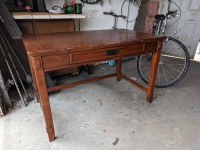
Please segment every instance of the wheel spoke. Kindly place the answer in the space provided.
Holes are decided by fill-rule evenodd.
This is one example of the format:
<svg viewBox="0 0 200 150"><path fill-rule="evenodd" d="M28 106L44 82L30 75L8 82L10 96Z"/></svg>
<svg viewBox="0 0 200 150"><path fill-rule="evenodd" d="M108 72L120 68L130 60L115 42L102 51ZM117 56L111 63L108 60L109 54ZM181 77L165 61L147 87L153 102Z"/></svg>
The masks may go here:
<svg viewBox="0 0 200 150"><path fill-rule="evenodd" d="M171 68L174 72L175 71L180 74L182 73L182 71L178 71L178 70L171 67L170 70ZM167 67L167 64L166 65Z"/></svg>
<svg viewBox="0 0 200 150"><path fill-rule="evenodd" d="M173 75L166 70L166 74L167 72L173 79L174 77L174 81L176 79Z"/></svg>
<svg viewBox="0 0 200 150"><path fill-rule="evenodd" d="M148 76L150 72L149 70L144 76L148 78Z"/></svg>
<svg viewBox="0 0 200 150"><path fill-rule="evenodd" d="M162 66L163 71L167 84L168 82L167 77L165 71L164 72L164 67Z"/></svg>
<svg viewBox="0 0 200 150"><path fill-rule="evenodd" d="M178 52L182 49L178 48L180 49L175 53L173 53L173 54L170 58L173 59L177 59L176 54L178 54ZM166 60L167 56L171 56L167 54L167 53L164 55L168 55L163 58L166 58L162 61ZM175 56L173 57L172 58L173 55Z"/></svg>
<svg viewBox="0 0 200 150"><path fill-rule="evenodd" d="M167 64L165 65L172 66L183 66L185 64Z"/></svg>
<svg viewBox="0 0 200 150"><path fill-rule="evenodd" d="M160 86L160 64L158 68L158 74L159 84Z"/></svg>
<svg viewBox="0 0 200 150"><path fill-rule="evenodd" d="M164 41L160 59L157 73L156 84L154 84L158 87L168 87L178 82L184 76L186 72L185 70L187 70L189 65L188 63L189 61L189 56L186 48L176 39L170 37L168 41ZM149 59L148 59L150 55L146 54L148 55L142 55L138 61L139 65L138 70L140 75L145 82L148 82L149 78L150 69L151 65L151 58L149 62Z"/></svg>

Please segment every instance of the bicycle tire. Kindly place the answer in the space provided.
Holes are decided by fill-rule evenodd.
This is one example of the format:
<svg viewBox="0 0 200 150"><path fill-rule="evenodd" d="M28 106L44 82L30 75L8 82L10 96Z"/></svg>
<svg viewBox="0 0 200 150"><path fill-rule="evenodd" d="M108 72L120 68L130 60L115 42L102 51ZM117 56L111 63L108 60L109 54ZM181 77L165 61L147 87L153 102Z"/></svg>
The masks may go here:
<svg viewBox="0 0 200 150"><path fill-rule="evenodd" d="M171 41L175 43L180 47L181 47L183 53L185 57L185 62L184 67L180 75L174 80L168 83L162 84L160 84L156 83L155 85L156 88L166 88L174 85L181 81L186 74L188 70L190 63L190 59L188 51L184 44L178 40L172 37L168 37L166 42ZM144 82L148 84L148 77L145 77L143 74L141 66L141 63L143 55L140 55L139 57L138 55L137 66L138 73L141 78ZM158 75L156 81L157 83L158 77ZM160 67L160 61L159 63L159 67ZM158 69L158 74L159 72L159 68ZM163 71L164 73L164 68ZM164 65L163 63L162 65ZM162 51L161 52L162 54Z"/></svg>

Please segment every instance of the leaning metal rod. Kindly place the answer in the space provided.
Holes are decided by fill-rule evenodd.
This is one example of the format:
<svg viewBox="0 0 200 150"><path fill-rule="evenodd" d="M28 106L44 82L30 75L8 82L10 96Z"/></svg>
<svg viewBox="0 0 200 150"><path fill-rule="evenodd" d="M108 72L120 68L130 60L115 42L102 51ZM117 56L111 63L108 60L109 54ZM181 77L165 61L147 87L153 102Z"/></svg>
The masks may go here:
<svg viewBox="0 0 200 150"><path fill-rule="evenodd" d="M19 95L25 107L26 106L27 106L23 98L21 93L17 82L15 78L11 68L6 58L5 61L7 65L13 80L17 89ZM0 48L2 52L4 57L6 57L2 47L0 44Z"/></svg>
<svg viewBox="0 0 200 150"><path fill-rule="evenodd" d="M13 48L10 44L8 40L3 32L1 28L0 27L0 32L1 32L0 36L5 46L6 44L4 40L5 39L10 49L14 55L18 63L25 74L26 75L26 79L30 84L31 82L32 87L33 85L32 78L28 73L22 64L17 55Z"/></svg>
<svg viewBox="0 0 200 150"><path fill-rule="evenodd" d="M6 102L6 105L9 105L10 108L12 108L12 103L11 102L6 88L2 74L1 69L0 70L0 87L2 91L2 95L4 98Z"/></svg>
<svg viewBox="0 0 200 150"><path fill-rule="evenodd" d="M18 72L16 67L11 57L10 53L8 53L8 55L13 65L14 69L15 70L19 80L24 91L27 98L29 97L26 91L23 83L20 76L19 77L19 72Z"/></svg>
<svg viewBox="0 0 200 150"><path fill-rule="evenodd" d="M23 76L20 72L18 72L21 78L32 88L32 84L31 86L30 84ZM9 63L11 62L11 61L7 59L8 58L3 56L5 60L6 58ZM16 59L14 58L11 56L12 60L13 59ZM16 64L18 65L17 61ZM12 61L14 62L16 60Z"/></svg>

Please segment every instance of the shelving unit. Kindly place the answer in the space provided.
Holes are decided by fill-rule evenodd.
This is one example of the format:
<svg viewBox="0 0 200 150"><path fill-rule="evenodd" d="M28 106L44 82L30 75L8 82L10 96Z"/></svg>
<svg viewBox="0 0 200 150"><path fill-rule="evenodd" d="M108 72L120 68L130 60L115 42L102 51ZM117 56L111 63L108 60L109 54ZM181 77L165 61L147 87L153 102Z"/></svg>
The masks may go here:
<svg viewBox="0 0 200 150"><path fill-rule="evenodd" d="M85 15L83 14L54 14L43 12L12 12L12 17L13 15L14 19L19 20L24 19L22 20L27 19L81 19L85 18Z"/></svg>

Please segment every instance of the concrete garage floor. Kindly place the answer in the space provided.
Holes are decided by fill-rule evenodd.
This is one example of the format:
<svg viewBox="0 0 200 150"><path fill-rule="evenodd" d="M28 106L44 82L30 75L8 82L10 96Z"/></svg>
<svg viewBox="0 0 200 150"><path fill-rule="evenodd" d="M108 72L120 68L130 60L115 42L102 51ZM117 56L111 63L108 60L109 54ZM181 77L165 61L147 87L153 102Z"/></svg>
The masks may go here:
<svg viewBox="0 0 200 150"><path fill-rule="evenodd" d="M43 115L39 104L34 101L29 104L26 108L19 102L15 109L11 111L4 118L0 119L0 149L5 150L148 150L200 150L200 82L200 63L195 62L191 62L191 66L187 75L182 82L172 87L164 89L156 89L154 100L152 104L147 103L145 97L144 93L131 84L124 80L118 82L113 78L74 87L63 90L58 94L51 95L50 99L55 128L56 138L54 142L49 143L47 137ZM123 73L133 78L139 82L143 83L138 76L136 69L136 60L131 60L122 64L124 65ZM94 66L92 70L93 74L92 77L113 72L115 68L109 67L108 64ZM68 81L82 80L88 77L87 73L83 73L77 77L66 77L59 80L60 83L65 83ZM112 144L116 138L120 139L116 145Z"/></svg>

